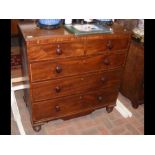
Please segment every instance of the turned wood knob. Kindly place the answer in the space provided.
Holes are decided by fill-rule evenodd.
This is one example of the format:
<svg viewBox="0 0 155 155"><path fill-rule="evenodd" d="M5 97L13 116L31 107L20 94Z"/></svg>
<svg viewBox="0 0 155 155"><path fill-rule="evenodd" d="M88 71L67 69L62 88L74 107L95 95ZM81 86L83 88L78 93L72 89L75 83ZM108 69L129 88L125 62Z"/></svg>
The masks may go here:
<svg viewBox="0 0 155 155"><path fill-rule="evenodd" d="M81 78L81 81L85 80L83 79L85 78Z"/></svg>
<svg viewBox="0 0 155 155"><path fill-rule="evenodd" d="M62 51L59 44L56 49L56 54L61 55L62 53Z"/></svg>
<svg viewBox="0 0 155 155"><path fill-rule="evenodd" d="M56 86L55 89L55 90L58 94L61 90L61 87L60 86Z"/></svg>
<svg viewBox="0 0 155 155"><path fill-rule="evenodd" d="M60 107L57 105L56 104L55 108L57 112L60 111Z"/></svg>
<svg viewBox="0 0 155 155"><path fill-rule="evenodd" d="M103 99L103 97L102 96L98 96L97 100L98 98L98 101L102 101Z"/></svg>
<svg viewBox="0 0 155 155"><path fill-rule="evenodd" d="M84 97L81 96L78 98L82 99Z"/></svg>
<svg viewBox="0 0 155 155"><path fill-rule="evenodd" d="M57 65L56 68L56 72L59 73L63 70L62 69L60 65Z"/></svg>
<svg viewBox="0 0 155 155"><path fill-rule="evenodd" d="M105 65L109 65L110 63L109 59L107 58L105 58L103 62L104 62Z"/></svg>
<svg viewBox="0 0 155 155"><path fill-rule="evenodd" d="M113 47L112 42L110 39L107 44L107 47L110 51Z"/></svg>
<svg viewBox="0 0 155 155"><path fill-rule="evenodd" d="M101 77L101 81L104 83L106 80L106 78L105 77Z"/></svg>

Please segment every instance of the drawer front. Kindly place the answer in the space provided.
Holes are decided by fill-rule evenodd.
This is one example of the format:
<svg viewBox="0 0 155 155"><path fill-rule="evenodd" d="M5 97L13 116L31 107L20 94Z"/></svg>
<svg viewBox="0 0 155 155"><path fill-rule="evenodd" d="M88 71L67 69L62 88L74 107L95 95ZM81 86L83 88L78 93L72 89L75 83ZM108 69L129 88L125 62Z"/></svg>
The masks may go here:
<svg viewBox="0 0 155 155"><path fill-rule="evenodd" d="M88 40L86 43L86 53L87 55L101 53L105 53L105 51L115 51L115 53L118 49L118 51L122 50L123 53L127 48L128 50L129 41L130 40L126 38L122 38L120 39L112 39L106 40L108 39L92 40Z"/></svg>
<svg viewBox="0 0 155 155"><path fill-rule="evenodd" d="M83 43L79 41L79 42L62 43L52 44L40 46L29 47L28 50L28 55L30 62L34 61L47 60L51 60L57 58L63 58L76 56L80 56L84 55L84 43Z"/></svg>
<svg viewBox="0 0 155 155"><path fill-rule="evenodd" d="M125 54L112 54L110 55L101 55L85 58L71 60L69 61L65 60L53 62L48 61L37 63L30 64L31 76L32 83L33 82L44 80L53 79L67 76L83 74L83 73L90 72L105 70L115 68L117 68L123 65L124 63L125 58Z"/></svg>
<svg viewBox="0 0 155 155"><path fill-rule="evenodd" d="M109 87L109 88L101 90L96 92L92 92L88 94L82 95L75 95L70 97L66 97L55 99L45 101L34 103L33 102L32 109L33 121L37 121L50 118L50 119L54 119L58 118L72 115L92 109L94 109L104 107L110 104L115 104L118 93L118 89L113 87Z"/></svg>
<svg viewBox="0 0 155 155"><path fill-rule="evenodd" d="M118 70L114 71L100 73L97 73L89 75L77 77L72 77L55 80L52 80L44 82L39 82L32 84L33 99L34 103L35 101L39 101L49 99L65 96L74 94L87 92L90 91L94 91L99 89L104 88L111 86L118 85L120 84L120 77L122 72L121 70Z"/></svg>
<svg viewBox="0 0 155 155"><path fill-rule="evenodd" d="M119 86L115 85L116 86L108 87L107 88L100 90L102 91L95 91L97 92L87 94L82 96L85 104L90 105L91 109L95 109L107 106L108 105L114 105L116 104L116 100L118 96L119 88Z"/></svg>

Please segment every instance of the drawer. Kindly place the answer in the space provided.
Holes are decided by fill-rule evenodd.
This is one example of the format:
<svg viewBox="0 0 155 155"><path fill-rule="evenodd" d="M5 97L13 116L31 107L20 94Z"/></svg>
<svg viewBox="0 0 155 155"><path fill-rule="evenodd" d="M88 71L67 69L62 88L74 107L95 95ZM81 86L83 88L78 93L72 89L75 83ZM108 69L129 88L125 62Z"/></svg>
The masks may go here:
<svg viewBox="0 0 155 155"><path fill-rule="evenodd" d="M100 53L105 53L105 51L114 51L116 52L122 50L123 53L127 48L128 50L129 40L128 38L121 38L119 39L110 39L106 40L108 39L92 40L88 40L86 43L86 55L88 55Z"/></svg>
<svg viewBox="0 0 155 155"><path fill-rule="evenodd" d="M38 101L55 98L65 96L74 94L87 92L90 91L94 91L99 89L108 87L110 86L119 85L120 83L121 70L118 70L114 71L100 73L96 73L94 74L77 77L72 77L54 80L53 80L42 82L33 83L32 86L33 102Z"/></svg>
<svg viewBox="0 0 155 155"><path fill-rule="evenodd" d="M57 58L63 58L76 56L80 56L84 55L84 42L76 41L78 42L62 43L58 43L45 45L39 46L29 47L28 50L28 54L29 60L30 62L34 61L47 60L51 60Z"/></svg>
<svg viewBox="0 0 155 155"><path fill-rule="evenodd" d="M99 91L93 92L83 95L78 95L74 96L66 97L55 99L45 101L34 103L32 105L32 109L33 121L38 121L46 119L54 119L72 115L92 109L96 109L99 108L104 107L110 104L114 105L116 101L118 93L118 89L115 87L110 87Z"/></svg>
<svg viewBox="0 0 155 155"><path fill-rule="evenodd" d="M32 82L40 81L45 80L52 79L69 76L75 75L79 75L84 73L98 71L104 70L121 67L124 63L125 59L125 54L113 54L109 55L101 55L90 57L78 59L66 60L51 62L53 61L47 61L43 62L35 63L30 64L31 78Z"/></svg>
<svg viewBox="0 0 155 155"><path fill-rule="evenodd" d="M116 100L118 96L119 88L119 86L115 85L116 86L108 87L107 87L101 90L99 90L95 92L86 94L82 96L83 100L83 102L91 107L91 109L96 109L104 107L108 105L114 105L116 104Z"/></svg>

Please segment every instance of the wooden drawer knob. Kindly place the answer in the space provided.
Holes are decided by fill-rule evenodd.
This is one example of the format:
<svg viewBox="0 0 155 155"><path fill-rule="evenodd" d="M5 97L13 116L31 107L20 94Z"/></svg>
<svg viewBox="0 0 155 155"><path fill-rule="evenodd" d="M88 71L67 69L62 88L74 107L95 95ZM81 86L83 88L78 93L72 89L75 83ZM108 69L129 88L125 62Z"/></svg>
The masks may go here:
<svg viewBox="0 0 155 155"><path fill-rule="evenodd" d="M58 73L62 72L62 67L59 65L57 65L56 68L56 72Z"/></svg>
<svg viewBox="0 0 155 155"><path fill-rule="evenodd" d="M57 112L61 110L59 106L57 105L56 104L55 109Z"/></svg>
<svg viewBox="0 0 155 155"><path fill-rule="evenodd" d="M81 78L81 81L85 80L83 79L85 78Z"/></svg>
<svg viewBox="0 0 155 155"><path fill-rule="evenodd" d="M103 97L101 96L99 96L97 97L98 101L102 101L103 99Z"/></svg>
<svg viewBox="0 0 155 155"><path fill-rule="evenodd" d="M103 83L106 81L106 77L101 77L102 84Z"/></svg>
<svg viewBox="0 0 155 155"><path fill-rule="evenodd" d="M61 87L60 86L56 86L55 89L55 90L58 94L61 90Z"/></svg>
<svg viewBox="0 0 155 155"><path fill-rule="evenodd" d="M83 99L83 96L78 97L81 99Z"/></svg>
<svg viewBox="0 0 155 155"><path fill-rule="evenodd" d="M56 54L61 55L62 53L62 51L59 44L56 49Z"/></svg>
<svg viewBox="0 0 155 155"><path fill-rule="evenodd" d="M110 63L109 59L107 58L105 58L103 62L104 62L105 65L109 65Z"/></svg>
<svg viewBox="0 0 155 155"><path fill-rule="evenodd" d="M110 51L113 47L112 42L110 39L107 43L107 47Z"/></svg>

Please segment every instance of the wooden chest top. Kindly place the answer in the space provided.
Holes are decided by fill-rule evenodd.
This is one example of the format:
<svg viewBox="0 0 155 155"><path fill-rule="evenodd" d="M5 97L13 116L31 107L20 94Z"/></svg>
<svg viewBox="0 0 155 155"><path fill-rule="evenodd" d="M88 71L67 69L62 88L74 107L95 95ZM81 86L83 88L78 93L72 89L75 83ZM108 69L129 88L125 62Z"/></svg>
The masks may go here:
<svg viewBox="0 0 155 155"><path fill-rule="evenodd" d="M21 32L25 41L28 46L35 45L39 45L51 43L56 42L62 42L80 40L85 40L90 39L88 40L101 39L105 39L103 38L110 39L111 37L115 38L130 37L131 34L132 33L124 29L120 25L116 24L113 24L112 29L113 29L113 33L111 34L97 34L87 35L77 36L73 34L72 34L66 30L63 26L57 29L50 30L40 29L36 24L31 22L32 23L19 23L19 25L18 25Z"/></svg>

